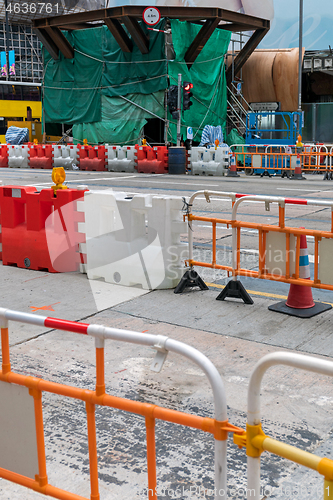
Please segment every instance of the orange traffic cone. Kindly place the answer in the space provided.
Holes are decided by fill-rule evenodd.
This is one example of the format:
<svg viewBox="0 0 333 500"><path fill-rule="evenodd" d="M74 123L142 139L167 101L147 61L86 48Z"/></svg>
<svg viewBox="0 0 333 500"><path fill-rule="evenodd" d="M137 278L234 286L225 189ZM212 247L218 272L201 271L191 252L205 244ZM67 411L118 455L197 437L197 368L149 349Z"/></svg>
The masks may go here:
<svg viewBox="0 0 333 500"><path fill-rule="evenodd" d="M303 177L302 172L300 160L300 156L298 153L296 161L296 166L294 171L294 175L292 178L292 179L297 180L307 180L305 179L307 178Z"/></svg>
<svg viewBox="0 0 333 500"><path fill-rule="evenodd" d="M237 173L236 162L235 155L236 154L232 153L231 161L230 162L230 166L228 170L227 177L239 177L239 174Z"/></svg>
<svg viewBox="0 0 333 500"><path fill-rule="evenodd" d="M290 315L304 318L308 318L314 316L332 308L331 305L313 301L312 291L311 286L306 286L291 283L287 300L288 301L283 301L268 307L268 309L277 312L281 312ZM300 240L299 278L303 279L310 279L310 270L309 261L306 238L306 235L301 235Z"/></svg>

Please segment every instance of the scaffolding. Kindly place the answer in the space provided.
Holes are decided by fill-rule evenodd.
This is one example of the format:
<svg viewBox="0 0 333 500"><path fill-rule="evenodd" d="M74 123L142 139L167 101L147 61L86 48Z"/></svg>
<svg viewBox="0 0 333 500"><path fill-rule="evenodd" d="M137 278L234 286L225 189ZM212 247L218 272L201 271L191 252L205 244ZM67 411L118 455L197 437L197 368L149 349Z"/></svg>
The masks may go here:
<svg viewBox="0 0 333 500"><path fill-rule="evenodd" d="M41 48L41 44L38 38L32 31L31 26L19 24L18 25L10 24L8 32L8 39L9 45L8 50L15 50L15 76L11 75L9 80L13 81L39 83L42 81L43 73L43 68ZM0 51L6 51L6 41L5 22L0 22Z"/></svg>
<svg viewBox="0 0 333 500"><path fill-rule="evenodd" d="M38 18L53 17L59 15L88 11L103 8L107 6L107 0L50 0L46 3L28 3L18 0L11 2L8 0L0 0L0 51L3 52L14 50L15 54L15 74L8 77L0 76L0 83L4 80L9 80L15 84L14 82L41 83L43 75L43 68L41 48L41 43L36 34L32 28L32 22ZM7 37L6 34L6 21L7 23Z"/></svg>

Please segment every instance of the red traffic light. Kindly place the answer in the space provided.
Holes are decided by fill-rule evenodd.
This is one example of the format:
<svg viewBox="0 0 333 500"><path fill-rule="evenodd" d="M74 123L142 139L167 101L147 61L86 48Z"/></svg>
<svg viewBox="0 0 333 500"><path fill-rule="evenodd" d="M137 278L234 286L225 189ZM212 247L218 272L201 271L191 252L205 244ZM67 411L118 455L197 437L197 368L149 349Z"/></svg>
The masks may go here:
<svg viewBox="0 0 333 500"><path fill-rule="evenodd" d="M193 88L193 84L188 82L187 81L185 85L184 83L184 90L188 91Z"/></svg>

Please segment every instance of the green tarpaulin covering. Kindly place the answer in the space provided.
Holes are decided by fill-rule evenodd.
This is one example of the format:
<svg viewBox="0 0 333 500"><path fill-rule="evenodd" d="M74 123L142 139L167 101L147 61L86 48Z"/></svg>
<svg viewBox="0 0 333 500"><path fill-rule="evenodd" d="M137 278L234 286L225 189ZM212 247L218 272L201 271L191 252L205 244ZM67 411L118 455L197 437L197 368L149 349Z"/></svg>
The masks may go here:
<svg viewBox="0 0 333 500"><path fill-rule="evenodd" d="M165 36L162 32L148 31L145 23L140 23L143 30L149 34L149 54L142 54L134 43L132 53L123 53L106 26L91 29L63 32L74 48L74 58L70 60L61 57L55 62L43 47L45 72L43 95L45 121L53 123L73 123L73 139L79 143L85 138L91 143L109 143L128 144L138 142L142 128L149 118L159 117L164 118L164 90L170 85L177 83L178 73L182 73L182 80L193 82L194 105L182 115L182 135L186 138L186 126L192 126L194 130L195 140L200 140L202 130L205 124L225 126L226 108L226 89L224 65L224 56L230 40L230 33L222 30L215 31L190 70L185 65L184 54L199 30L200 26L171 20L173 42L176 55L175 60L167 62L165 54ZM169 141L176 142L176 126L170 115ZM163 30L165 25L164 19L155 28Z"/></svg>
<svg viewBox="0 0 333 500"><path fill-rule="evenodd" d="M101 100L101 121L92 123L88 123L78 124L73 126L73 136L75 139L74 143L80 143L86 138L89 144L105 143L116 144L137 144L140 138L140 133L148 118L154 118L154 115L164 117L164 90L151 94L130 94L126 95L126 99L119 97L110 98L102 95ZM142 110L143 107L147 111ZM149 113L149 111L155 114Z"/></svg>
<svg viewBox="0 0 333 500"><path fill-rule="evenodd" d="M167 78L164 42L164 34L152 31L149 32L150 47L149 54L142 54L134 43L132 53L124 53L115 40L106 26L98 28L74 31L70 34L64 32L66 37L74 48L74 58L70 60L60 56L59 60L54 61L44 47L43 49L45 70L44 85L44 105L46 122L70 123L77 124L99 122L102 118L101 99L102 95L110 97L133 93L150 94L167 88ZM142 29L147 33L147 26L141 22ZM163 29L164 21L160 21L158 27Z"/></svg>
<svg viewBox="0 0 333 500"><path fill-rule="evenodd" d="M176 56L174 61L169 62L168 69L171 85L177 84L178 78L178 73L182 73L182 81L187 81L193 83L193 95L191 108L182 114L182 122L181 133L186 140L186 127L190 125L193 129L194 140L200 141L202 130L206 124L215 126L220 125L225 130L226 112L227 105L224 55L227 51L231 35L228 31L216 29L189 70L184 60L185 54L201 27L191 23L172 20L171 25L173 44ZM176 124L170 123L170 129L173 142L176 142ZM169 119L175 122L170 115Z"/></svg>

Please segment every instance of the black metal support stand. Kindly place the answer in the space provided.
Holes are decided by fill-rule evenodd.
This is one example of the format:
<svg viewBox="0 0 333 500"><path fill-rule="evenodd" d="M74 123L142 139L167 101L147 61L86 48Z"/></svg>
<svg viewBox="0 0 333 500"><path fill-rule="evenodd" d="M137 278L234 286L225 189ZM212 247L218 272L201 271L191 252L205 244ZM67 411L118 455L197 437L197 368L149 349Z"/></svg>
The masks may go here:
<svg viewBox="0 0 333 500"><path fill-rule="evenodd" d="M323 180L332 180L332 172L326 171L324 175Z"/></svg>
<svg viewBox="0 0 333 500"><path fill-rule="evenodd" d="M253 300L252 299L241 282L239 280L233 281L235 280L231 280L225 287L222 291L216 298L216 300L223 300L227 297L235 298L239 298L242 299L245 304L253 304Z"/></svg>
<svg viewBox="0 0 333 500"><path fill-rule="evenodd" d="M186 288L191 288L197 286L202 290L207 290L209 289L197 272L192 269L186 271L174 291L174 293L178 294L183 292Z"/></svg>

